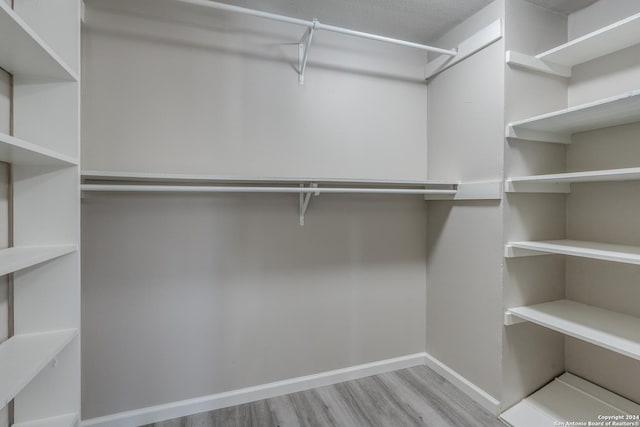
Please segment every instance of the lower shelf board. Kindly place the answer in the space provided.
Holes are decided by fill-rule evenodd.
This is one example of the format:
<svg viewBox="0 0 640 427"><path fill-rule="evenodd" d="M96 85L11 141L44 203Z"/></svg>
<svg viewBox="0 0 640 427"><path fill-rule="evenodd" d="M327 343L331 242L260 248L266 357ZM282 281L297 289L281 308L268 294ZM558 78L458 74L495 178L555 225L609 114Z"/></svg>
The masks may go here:
<svg viewBox="0 0 640 427"><path fill-rule="evenodd" d="M505 257L509 258L533 256L551 254L565 255L623 263L632 264L640 264L640 247L634 246L622 245L594 242L570 240L550 240L548 241L531 241L509 242L505 248Z"/></svg>
<svg viewBox="0 0 640 427"><path fill-rule="evenodd" d="M79 415L75 413L66 414L49 418L22 422L18 422L12 425L12 427L76 427L79 423Z"/></svg>
<svg viewBox="0 0 640 427"><path fill-rule="evenodd" d="M46 367L78 334L78 329L70 329L43 333L17 335L0 344L0 396L2 408L6 405Z"/></svg>
<svg viewBox="0 0 640 427"><path fill-rule="evenodd" d="M626 425L634 426L636 422L640 422L636 417L640 416L640 405L613 393L570 373L564 374L501 414L501 418L514 427L553 427L561 425L589 425L589 422L595 423L602 422L605 426L608 420L621 423L608 425ZM628 425L621 422L629 422Z"/></svg>

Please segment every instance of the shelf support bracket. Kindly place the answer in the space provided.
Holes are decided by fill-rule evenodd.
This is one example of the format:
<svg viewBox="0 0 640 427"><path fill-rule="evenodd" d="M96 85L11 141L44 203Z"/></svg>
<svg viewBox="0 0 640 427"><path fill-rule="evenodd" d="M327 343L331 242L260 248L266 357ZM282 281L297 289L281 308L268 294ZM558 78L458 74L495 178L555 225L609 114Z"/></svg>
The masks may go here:
<svg viewBox="0 0 640 427"><path fill-rule="evenodd" d="M313 19L313 26L308 28L307 29L298 44L298 81L300 85L304 85L304 75L314 33L316 30L319 23L318 19Z"/></svg>
<svg viewBox="0 0 640 427"><path fill-rule="evenodd" d="M504 313L504 322L503 322L505 326L509 326L513 325L527 322L526 320L514 315L514 314L508 311Z"/></svg>
<svg viewBox="0 0 640 427"><path fill-rule="evenodd" d="M305 215L309 205L312 196L317 196L321 193L317 192L300 192L299 197L299 225L304 227L305 219ZM310 188L317 188L318 184L314 183L310 183ZM300 184L300 188L304 188L304 184Z"/></svg>

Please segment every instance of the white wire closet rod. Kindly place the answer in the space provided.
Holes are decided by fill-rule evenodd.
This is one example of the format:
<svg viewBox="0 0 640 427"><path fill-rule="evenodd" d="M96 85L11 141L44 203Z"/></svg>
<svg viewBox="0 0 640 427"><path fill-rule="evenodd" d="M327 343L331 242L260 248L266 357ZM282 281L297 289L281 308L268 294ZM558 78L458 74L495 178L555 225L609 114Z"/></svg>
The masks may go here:
<svg viewBox="0 0 640 427"><path fill-rule="evenodd" d="M457 55L457 49L445 49L388 37L343 28L322 23L316 20L305 20L251 9L207 0L175 0L179 2L217 9L225 11L258 17L287 23L306 27L312 30L323 30L388 43L426 51L438 53L451 56Z"/></svg>
<svg viewBox="0 0 640 427"><path fill-rule="evenodd" d="M321 187L290 187L268 186L196 186L174 185L137 185L117 184L113 185L99 184L84 184L80 186L82 191L101 192L164 192L213 193L289 193L302 194L311 193L315 194L324 193L376 194L435 195L455 195L458 191L454 189L439 189L375 188Z"/></svg>

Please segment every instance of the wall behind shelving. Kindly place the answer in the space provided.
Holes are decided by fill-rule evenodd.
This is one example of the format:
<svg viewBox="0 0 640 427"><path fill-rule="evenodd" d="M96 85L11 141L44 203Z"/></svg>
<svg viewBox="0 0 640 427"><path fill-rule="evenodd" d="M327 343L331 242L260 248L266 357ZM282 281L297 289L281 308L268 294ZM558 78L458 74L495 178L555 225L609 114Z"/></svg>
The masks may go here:
<svg viewBox="0 0 640 427"><path fill-rule="evenodd" d="M426 348L428 353L495 398L500 399L500 387L502 232L502 207L499 201L447 202L428 202L427 215L427 301ZM502 39L432 79L429 84L428 111L428 179L455 179L477 181L502 179L503 152L502 137L504 70L503 64L504 40ZM447 33L435 45L455 45L496 20L504 17L504 1L498 0Z"/></svg>
<svg viewBox="0 0 640 427"><path fill-rule="evenodd" d="M425 203L420 196L356 196L322 195L312 199L304 227L299 227L296 195L136 195L90 195L83 200L82 223L83 310L83 419L90 418L425 351ZM294 68L295 46L287 45L301 36L301 29L197 9L193 14L171 8L171 21L162 17L163 6L149 7L143 12L159 14L150 20L131 12L99 11L88 2L83 58L83 169L218 174L416 179L426 178L426 86L423 81L424 53L326 33L316 34L304 86L299 86Z"/></svg>

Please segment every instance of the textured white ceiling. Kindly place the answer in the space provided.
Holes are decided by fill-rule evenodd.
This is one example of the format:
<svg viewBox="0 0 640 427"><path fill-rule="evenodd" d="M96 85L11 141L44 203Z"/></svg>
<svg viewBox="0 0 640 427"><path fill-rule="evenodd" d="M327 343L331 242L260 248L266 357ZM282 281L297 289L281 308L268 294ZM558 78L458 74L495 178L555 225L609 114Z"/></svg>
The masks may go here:
<svg viewBox="0 0 640 427"><path fill-rule="evenodd" d="M426 43L431 42L457 24L463 21L491 2L493 0L217 0L222 2L304 19L316 18L325 23L407 40ZM597 0L527 0L543 7L565 14L578 10Z"/></svg>

